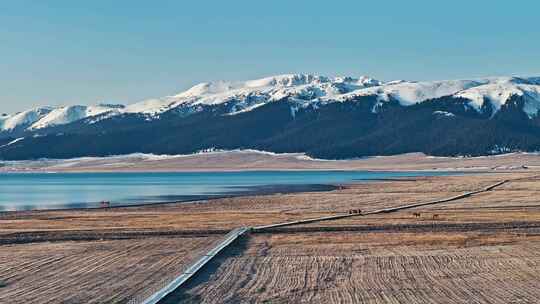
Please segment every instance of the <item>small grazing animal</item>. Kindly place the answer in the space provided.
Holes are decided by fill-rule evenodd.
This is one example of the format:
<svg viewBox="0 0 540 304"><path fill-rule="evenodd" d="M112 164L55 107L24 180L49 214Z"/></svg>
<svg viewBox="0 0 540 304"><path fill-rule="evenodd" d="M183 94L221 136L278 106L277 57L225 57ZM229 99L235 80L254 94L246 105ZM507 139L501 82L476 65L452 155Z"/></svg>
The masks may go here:
<svg viewBox="0 0 540 304"><path fill-rule="evenodd" d="M414 215L413 216L417 218L421 217L421 213L416 212L412 214Z"/></svg>
<svg viewBox="0 0 540 304"><path fill-rule="evenodd" d="M439 215L438 214L434 214L433 216L433 220L438 220L439 219Z"/></svg>

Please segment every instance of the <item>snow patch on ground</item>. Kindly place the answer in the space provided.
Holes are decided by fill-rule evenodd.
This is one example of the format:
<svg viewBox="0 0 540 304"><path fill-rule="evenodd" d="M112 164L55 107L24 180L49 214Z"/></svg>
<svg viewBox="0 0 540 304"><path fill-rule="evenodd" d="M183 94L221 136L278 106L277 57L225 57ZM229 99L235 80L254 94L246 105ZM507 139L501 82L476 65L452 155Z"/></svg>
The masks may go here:
<svg viewBox="0 0 540 304"><path fill-rule="evenodd" d="M434 111L433 114L436 115L446 117L455 117L455 114L451 113L452 112L442 111Z"/></svg>
<svg viewBox="0 0 540 304"><path fill-rule="evenodd" d="M6 147L12 145L25 139L24 137L20 137L22 138L18 138L9 142L6 144L0 146L0 148Z"/></svg>

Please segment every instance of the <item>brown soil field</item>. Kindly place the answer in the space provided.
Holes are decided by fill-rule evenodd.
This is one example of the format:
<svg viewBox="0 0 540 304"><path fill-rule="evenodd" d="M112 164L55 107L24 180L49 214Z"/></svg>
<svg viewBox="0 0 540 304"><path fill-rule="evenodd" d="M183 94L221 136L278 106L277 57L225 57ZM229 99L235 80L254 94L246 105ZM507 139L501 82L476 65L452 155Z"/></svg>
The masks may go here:
<svg viewBox="0 0 540 304"><path fill-rule="evenodd" d="M203 279L178 291L171 303L386 303L537 303L540 293L540 235L501 233L496 234L452 233L330 233L281 234L275 235L270 234L251 236L236 248L237 252L216 260L213 269L202 275Z"/></svg>
<svg viewBox="0 0 540 304"><path fill-rule="evenodd" d="M143 299L179 274L188 264L194 260L216 241L218 237L199 237L197 238L158 238L138 240L97 241L91 242L63 242L11 245L0 246L0 279L6 285L0 289L0 303L19 303L23 304L34 303L125 303L134 299Z"/></svg>

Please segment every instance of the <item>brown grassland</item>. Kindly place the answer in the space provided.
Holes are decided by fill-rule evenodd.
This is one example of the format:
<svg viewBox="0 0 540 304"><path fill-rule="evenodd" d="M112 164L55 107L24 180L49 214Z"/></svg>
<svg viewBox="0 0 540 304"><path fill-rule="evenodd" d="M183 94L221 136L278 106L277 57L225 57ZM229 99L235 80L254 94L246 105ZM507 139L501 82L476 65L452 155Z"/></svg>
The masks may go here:
<svg viewBox="0 0 540 304"><path fill-rule="evenodd" d="M253 226L346 213L351 209L372 210L449 197L482 188L504 179L516 179L489 191L456 201L396 212L314 223L249 234L212 263L184 289L178 291L171 303L501 303L536 303L540 297L540 194L540 171L530 170L494 172L454 176L413 178L396 181L355 183L334 191L230 198L213 201L102 209L11 212L0 213L0 282L0 303L100 303L113 302L122 303L158 286L178 273L228 230L240 226Z"/></svg>
<svg viewBox="0 0 540 304"><path fill-rule="evenodd" d="M66 160L33 161L0 163L0 171L81 172L160 172L183 171L234 171L257 170L389 170L393 171L414 170L491 170L515 168L519 168L524 165L530 168L540 168L540 157L533 153L516 153L494 156L465 158L461 157L430 157L420 153L412 153L390 156L369 157L350 160L324 160L312 159L303 154L298 153L278 154L264 153L248 150L244 151L232 151L162 157L146 157L141 155L121 156L109 158L86 158Z"/></svg>
<svg viewBox="0 0 540 304"><path fill-rule="evenodd" d="M267 234L250 237L240 252L217 261L214 273L206 275L209 279L191 285L178 296L179 303L502 303L536 303L540 294L540 236L508 232L496 233L392 233L327 232L280 235Z"/></svg>
<svg viewBox="0 0 540 304"><path fill-rule="evenodd" d="M0 290L0 303L126 303L129 299L147 297L152 287L173 279L197 256L203 253L217 239L213 237L193 237L191 238L156 238L140 240L132 240L67 242L50 242L6 245L0 246L0 276L7 286Z"/></svg>

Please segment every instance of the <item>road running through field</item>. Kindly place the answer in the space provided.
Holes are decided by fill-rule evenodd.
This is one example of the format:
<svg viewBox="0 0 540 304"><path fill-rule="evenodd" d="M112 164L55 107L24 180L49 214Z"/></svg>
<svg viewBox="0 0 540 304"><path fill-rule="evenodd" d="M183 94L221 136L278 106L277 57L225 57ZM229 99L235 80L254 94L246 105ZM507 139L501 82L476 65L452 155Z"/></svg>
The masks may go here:
<svg viewBox="0 0 540 304"><path fill-rule="evenodd" d="M506 179L474 191L467 192L459 195L432 201L402 205L396 207L380 209L364 213L335 215L303 220L280 223L255 227L242 227L234 229L215 247L191 265L188 270L174 280L162 289L157 292L143 302L145 304L155 304L159 303L169 295L182 286L191 278L197 274L203 267L220 253L242 236L247 233L252 232L258 233L263 232L272 232L272 228L280 228L324 221L336 220L345 218L363 216L386 213L398 212L404 210L454 201L469 197L481 193L490 191L509 182L532 178L535 177L528 177L524 178L514 179L510 180Z"/></svg>

